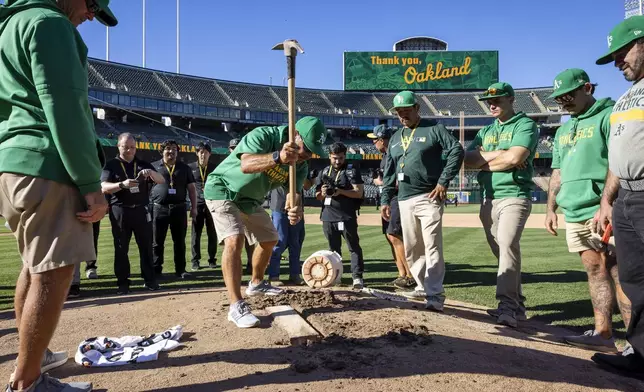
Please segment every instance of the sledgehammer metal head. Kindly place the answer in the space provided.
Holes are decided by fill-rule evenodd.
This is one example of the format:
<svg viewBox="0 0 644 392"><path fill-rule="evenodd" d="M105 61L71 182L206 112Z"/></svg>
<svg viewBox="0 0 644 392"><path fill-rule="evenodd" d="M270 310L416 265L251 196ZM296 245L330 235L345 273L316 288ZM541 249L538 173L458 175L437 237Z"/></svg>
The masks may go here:
<svg viewBox="0 0 644 392"><path fill-rule="evenodd" d="M289 39L275 45L271 50L283 50L285 56L289 57L290 56L296 56L299 49L300 53L305 53L297 40L293 39Z"/></svg>

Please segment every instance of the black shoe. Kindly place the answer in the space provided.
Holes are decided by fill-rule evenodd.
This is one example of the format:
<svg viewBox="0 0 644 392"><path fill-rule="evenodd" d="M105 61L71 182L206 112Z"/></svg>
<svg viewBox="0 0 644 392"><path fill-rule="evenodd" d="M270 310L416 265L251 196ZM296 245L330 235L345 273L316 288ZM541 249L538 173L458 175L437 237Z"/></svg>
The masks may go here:
<svg viewBox="0 0 644 392"><path fill-rule="evenodd" d="M192 264L192 268L191 266L192 271L198 271L200 269L200 265L198 261L193 261Z"/></svg>
<svg viewBox="0 0 644 392"><path fill-rule="evenodd" d="M596 353L590 358L601 367L608 371L614 372L626 376L635 378L640 380L644 380L644 359L639 354L635 353L627 355L616 355L612 354Z"/></svg>
<svg viewBox="0 0 644 392"><path fill-rule="evenodd" d="M118 287L117 291L117 295L125 295L130 293L129 285L122 285Z"/></svg>
<svg viewBox="0 0 644 392"><path fill-rule="evenodd" d="M216 259L212 261L209 261L209 265L208 263L209 268L213 269L217 267L216 260Z"/></svg>
<svg viewBox="0 0 644 392"><path fill-rule="evenodd" d="M69 299L73 298L77 298L80 297L80 285L71 285L70 289L69 290L67 298Z"/></svg>
<svg viewBox="0 0 644 392"><path fill-rule="evenodd" d="M177 274L177 278L178 277L182 279L192 279L194 276L191 274L187 272L182 272L184 273Z"/></svg>
<svg viewBox="0 0 644 392"><path fill-rule="evenodd" d="M143 286L144 289L150 291L157 291L161 289L160 285L158 283L154 282L152 283L145 283Z"/></svg>

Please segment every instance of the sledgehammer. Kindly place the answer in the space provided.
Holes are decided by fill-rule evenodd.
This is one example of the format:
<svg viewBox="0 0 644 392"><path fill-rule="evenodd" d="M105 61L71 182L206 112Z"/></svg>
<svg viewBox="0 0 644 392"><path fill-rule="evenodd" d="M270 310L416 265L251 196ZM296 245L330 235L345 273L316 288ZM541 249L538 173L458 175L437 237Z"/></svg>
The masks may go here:
<svg viewBox="0 0 644 392"><path fill-rule="evenodd" d="M289 143L295 143L295 110L295 70L297 51L304 52L297 40L292 39L288 39L274 46L271 50L283 50L285 56L287 61L288 91L288 121ZM295 207L296 181L296 163L292 163L289 168L289 200L291 207Z"/></svg>

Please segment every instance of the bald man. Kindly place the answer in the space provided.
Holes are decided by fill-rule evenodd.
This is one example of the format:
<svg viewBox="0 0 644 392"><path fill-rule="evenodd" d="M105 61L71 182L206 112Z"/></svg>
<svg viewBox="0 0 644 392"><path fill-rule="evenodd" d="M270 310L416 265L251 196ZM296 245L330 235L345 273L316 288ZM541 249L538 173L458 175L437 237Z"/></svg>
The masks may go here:
<svg viewBox="0 0 644 392"><path fill-rule="evenodd" d="M120 155L107 162L101 176L101 182L102 190L108 199L110 207L109 215L111 224L115 250L114 265L118 288L117 294L128 294L130 290L130 266L128 254L130 241L133 233L139 249L140 257L140 267L145 289L153 291L159 289L153 268L152 247L152 224L151 215L148 210L149 198L149 193L152 183L160 184L165 183L164 177L157 172L151 164L136 157L136 142L130 133L124 133L119 136L117 147Z"/></svg>

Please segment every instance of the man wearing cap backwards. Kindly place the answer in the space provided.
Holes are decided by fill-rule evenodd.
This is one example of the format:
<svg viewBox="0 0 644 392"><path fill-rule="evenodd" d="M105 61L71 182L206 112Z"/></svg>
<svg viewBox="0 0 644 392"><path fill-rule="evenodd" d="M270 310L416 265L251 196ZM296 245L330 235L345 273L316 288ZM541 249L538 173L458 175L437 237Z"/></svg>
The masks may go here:
<svg viewBox="0 0 644 392"><path fill-rule="evenodd" d="M52 353L47 348L54 332L77 264L95 258L92 223L100 220L107 212L107 202L101 191L100 175L105 159L94 129L92 114L88 101L87 48L76 28L85 21L96 19L109 27L118 23L108 6L110 0L8 0L0 9L0 190L0 213L6 220L17 240L23 267L16 286L15 306L19 343L17 366L5 391L90 391L93 384L84 382L64 384L42 372L61 365L67 361L67 353Z"/></svg>
<svg viewBox="0 0 644 392"><path fill-rule="evenodd" d="M640 378L644 378L644 261L644 148L644 16L633 16L618 24L610 33L607 39L609 49L607 54L595 62L599 65L612 63L621 70L625 79L634 84L617 102L610 117L610 129L608 157L609 170L606 178L597 218L600 228L600 234L610 222L614 230L620 284L632 304L631 321L628 326L626 338L632 347L624 351L623 355L595 354L592 358L595 362L612 370Z"/></svg>
<svg viewBox="0 0 644 392"><path fill-rule="evenodd" d="M398 200L400 211L406 261L417 285L416 290L405 295L415 298L426 298L426 309L442 312L445 297L443 286L445 270L442 241L442 218L446 193L449 183L457 174L463 161L463 148L454 136L441 124L432 119L420 119L420 106L413 92L404 90L394 97L393 104L403 128L392 136L389 142L387 157L383 178L384 183L381 199L381 215L386 220L391 220L392 201L398 183ZM442 163L443 151L446 156L446 164Z"/></svg>
<svg viewBox="0 0 644 392"><path fill-rule="evenodd" d="M494 123L481 129L469 146L465 158L466 165L472 168L480 169L477 179L481 188L481 201L480 218L485 230L487 241L498 263L496 298L499 302L498 309L488 310L489 314L497 319L497 323L513 327L517 327L517 320L525 319L525 308L521 285L521 265L520 240L525 224L531 212L531 192L534 188L532 163L536 150L538 138L538 131L535 123L522 112L515 112L513 107L515 91L509 83L499 82L491 85L479 99L487 103L492 114L496 119Z"/></svg>
<svg viewBox="0 0 644 392"><path fill-rule="evenodd" d="M286 126L270 126L258 127L244 136L234 150L208 177L205 188L205 197L208 208L212 214L218 239L224 243L222 269L230 303L228 319L241 328L249 328L259 325L259 319L253 315L249 306L241 297L241 253L245 239L252 243L259 243L253 253L253 269L251 279L245 292L247 296L264 295L278 295L283 292L263 279L274 246L278 240L278 235L270 217L261 206L267 192L289 182L289 164L296 163L296 191L301 191L308 172L307 160L314 154L326 156L322 147L326 138L326 129L318 118L307 116L296 122L296 137L293 143L288 142L288 130ZM295 195L295 204L291 205L288 194L285 209L288 213L290 225L296 225L302 218L304 210L298 207L302 201L299 195Z"/></svg>
<svg viewBox="0 0 644 392"><path fill-rule="evenodd" d="M557 207L563 209L566 225L566 236L569 252L578 253L587 272L590 294L594 312L595 328L579 336L563 337L569 344L585 348L609 352L617 352L612 332L613 303L616 299L626 325L630 324L630 302L623 292L619 283L615 254L602 259L601 236L592 230L594 216L599 209L601 193L608 168L608 140L610 132L610 116L615 102L609 98L597 100L592 96L595 88L585 71L576 68L565 70L555 77L552 97L567 112L571 114L571 118L557 130L554 141L551 179L549 185L547 210L545 225L548 232L556 236L558 224Z"/></svg>
<svg viewBox="0 0 644 392"><path fill-rule="evenodd" d="M399 275L392 283L399 288L407 288L412 287L415 283L414 279L410 271L405 258L405 253L402 235L402 227L400 217L400 213L396 189L394 195L390 201L390 217L389 222L382 217L382 230L386 237L392 251L392 255L398 269ZM379 172L374 180L374 184L382 188L383 184L383 175L387 159L387 150L389 145L389 141L394 131L395 130L382 124L375 127L372 133L368 133L367 137L373 140L375 147L382 155Z"/></svg>

